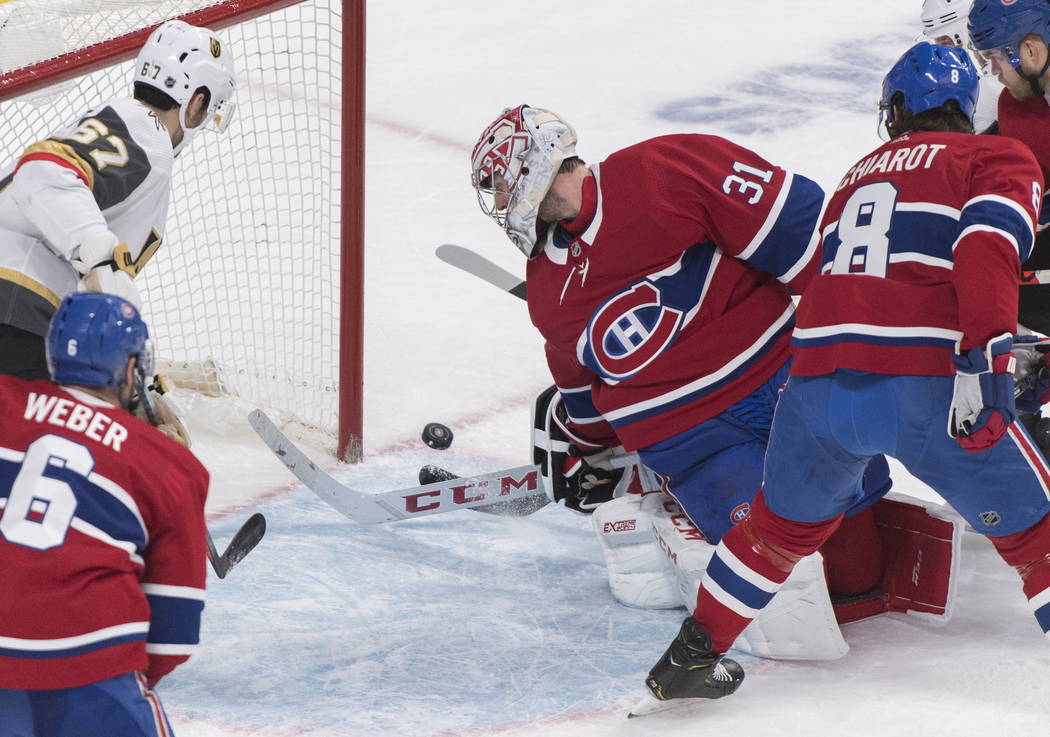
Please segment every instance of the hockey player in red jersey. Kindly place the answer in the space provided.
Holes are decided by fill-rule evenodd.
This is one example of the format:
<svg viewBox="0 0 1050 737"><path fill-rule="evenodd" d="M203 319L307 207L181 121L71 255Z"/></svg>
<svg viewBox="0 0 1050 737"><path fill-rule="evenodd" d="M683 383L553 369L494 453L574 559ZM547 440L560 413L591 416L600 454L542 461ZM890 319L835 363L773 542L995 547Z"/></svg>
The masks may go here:
<svg viewBox="0 0 1050 737"><path fill-rule="evenodd" d="M1005 87L997 97L998 133L1024 142L1033 152L1046 180L1050 180L1050 105L1046 97L1050 83L1050 3L1045 0L1017 0L1008 4L997 0L975 0L970 10L968 24L971 44ZM1018 323L1026 329L1050 335L1050 263L1050 202L1044 192L1036 240L1030 256L1023 264L1019 297ZM1050 418L1041 417L1040 402L1050 398L1046 390L1050 376L1045 354L1029 349L1017 351L1019 375L1021 382L1037 381L1039 387L1031 401L1018 401L1019 417L1045 454L1050 453Z"/></svg>
<svg viewBox="0 0 1050 737"><path fill-rule="evenodd" d="M136 308L120 296L82 291L66 297L53 318L46 341L53 380L26 381L0 374L0 571L0 737L167 737L172 732L153 686L195 650L204 601L206 551L204 513L209 474L190 451L129 413L152 369L148 332Z"/></svg>
<svg viewBox="0 0 1050 737"><path fill-rule="evenodd" d="M235 79L230 50L209 30L170 20L153 31L132 66L133 97L111 99L79 114L70 124L39 141L24 141L25 148L16 161L0 162L0 300L0 372L31 380L48 378L43 339L51 316L65 295L79 288L119 294L139 307L139 294L133 279L162 245L169 203L174 160L200 129L225 130L231 119Z"/></svg>
<svg viewBox="0 0 1050 737"><path fill-rule="evenodd" d="M820 547L856 500L856 482L876 453L892 454L943 497L1016 568L1040 629L1050 632L1050 469L1015 416L1011 350L1017 300L1016 277L1032 246L1043 176L1029 149L1009 138L969 135L978 83L973 63L956 49L920 43L905 53L884 80L882 106L890 141L860 161L844 175L823 216L821 270L803 294L792 340L797 352L773 422L762 490L746 520L723 537L702 583L695 610L646 680L650 691L659 699L691 697L717 698L732 693L744 677L741 667L723 656L737 635L768 603L799 559Z"/></svg>
<svg viewBox="0 0 1050 737"><path fill-rule="evenodd" d="M623 470L609 468L608 457L636 449L645 466L656 473L699 531L695 539L714 544L745 516L761 483L763 460L778 389L786 379L794 314L792 295L806 286L818 268L816 225L825 197L819 185L721 137L694 134L661 136L629 147L588 168L575 152L575 130L553 112L524 105L506 111L482 133L472 153L472 180L482 206L527 258L526 279L529 316L546 340L546 358L558 390L542 394L536 411L537 462L546 469L547 490L566 506L589 512L625 486ZM835 593L856 594L870 591L878 584L881 562L873 551L841 590ZM853 512L859 512L889 489L885 460L872 464ZM825 643L839 656L845 651L829 602L818 618L834 642ZM812 568L821 585L796 600L811 602L829 597L818 556ZM761 640L795 640L771 635ZM857 513L850 524L869 518Z"/></svg>
<svg viewBox="0 0 1050 737"><path fill-rule="evenodd" d="M1008 3L1001 0L975 0L968 15L968 28L973 45L1005 88L998 97L998 134L1022 141L1032 150L1046 180L1050 180L1050 103L1046 97L1050 87L1050 0L1016 0ZM1024 263L1019 300L1019 322L1029 329L1050 335L1050 286L1032 272L1050 270L1050 234L1043 232L1050 223L1050 202L1044 194L1039 220L1039 234L1031 254Z"/></svg>

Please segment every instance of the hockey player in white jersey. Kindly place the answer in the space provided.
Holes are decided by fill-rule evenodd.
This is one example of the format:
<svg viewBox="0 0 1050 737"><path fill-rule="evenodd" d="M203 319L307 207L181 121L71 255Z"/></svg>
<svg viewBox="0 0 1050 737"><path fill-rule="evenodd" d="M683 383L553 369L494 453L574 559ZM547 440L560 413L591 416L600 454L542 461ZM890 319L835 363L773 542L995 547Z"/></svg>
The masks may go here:
<svg viewBox="0 0 1050 737"><path fill-rule="evenodd" d="M139 53L133 71L133 96L106 101L78 116L71 124L40 141L29 142L19 158L0 169L0 372L31 380L48 378L43 339L50 319L65 295L78 289L115 293L139 306L141 301L133 279L161 245L169 202L174 159L201 128L226 129L232 112L235 79L230 50L209 30L170 20L154 30Z"/></svg>
<svg viewBox="0 0 1050 737"><path fill-rule="evenodd" d="M974 133L994 133L997 129L998 99L1003 87L989 69L986 61L973 47L967 26L968 14L974 0L924 0L920 16L923 34L930 42L966 50L979 72L980 90L973 119Z"/></svg>

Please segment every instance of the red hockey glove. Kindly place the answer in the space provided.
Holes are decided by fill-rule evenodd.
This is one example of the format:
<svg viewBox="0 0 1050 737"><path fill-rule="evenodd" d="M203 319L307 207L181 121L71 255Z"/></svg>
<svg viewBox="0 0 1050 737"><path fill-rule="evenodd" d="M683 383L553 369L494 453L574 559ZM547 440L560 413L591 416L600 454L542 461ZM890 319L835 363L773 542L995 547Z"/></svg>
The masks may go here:
<svg viewBox="0 0 1050 737"><path fill-rule="evenodd" d="M967 451L980 452L993 447L1006 432L1008 427L1016 418L1014 394L1014 370L1015 360L1012 354L1013 338L1011 334L1005 333L990 340L986 346L972 348L966 353L953 356L957 371L949 415L948 433Z"/></svg>

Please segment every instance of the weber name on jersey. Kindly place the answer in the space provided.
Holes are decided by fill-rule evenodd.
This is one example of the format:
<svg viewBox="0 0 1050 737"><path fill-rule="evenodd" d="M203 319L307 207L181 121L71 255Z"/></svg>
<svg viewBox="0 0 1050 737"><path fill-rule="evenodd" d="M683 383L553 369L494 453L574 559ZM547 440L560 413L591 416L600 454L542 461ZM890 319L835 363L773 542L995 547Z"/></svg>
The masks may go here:
<svg viewBox="0 0 1050 737"><path fill-rule="evenodd" d="M719 137L687 134L658 137L623 149L591 169L594 176L585 180L581 213L572 223L561 223L548 233L541 253L527 265L528 303L532 321L544 336L549 365L573 423L584 432L589 424L597 435L609 431L601 419L610 421L620 442L629 450L653 444L713 417L756 390L787 360L794 319L790 288L799 293L817 269L816 223L823 203L823 190L811 180L773 165L755 153Z"/></svg>
<svg viewBox="0 0 1050 737"><path fill-rule="evenodd" d="M984 345L992 336L1015 332L1016 302L1001 295L1016 295L1020 265L1031 251L1042 194L1043 176L1029 148L1010 137L924 132L899 136L864 158L848 171L829 202L822 224L823 252L820 275L814 278L800 303L793 343L797 349L791 373L806 376L827 374L841 368L885 374L955 376L954 352Z"/></svg>
<svg viewBox="0 0 1050 737"><path fill-rule="evenodd" d="M0 519L0 689L56 689L76 687L141 670L152 684L190 656L198 643L200 618L204 603L206 552L204 513L209 474L190 451L123 410L86 393L45 381L28 382L9 376L0 377Z"/></svg>
<svg viewBox="0 0 1050 737"><path fill-rule="evenodd" d="M133 99L115 99L87 112L74 123L46 139L29 145L18 159L0 171L0 283L0 321L38 335L45 335L48 323L62 297L75 289L79 277L67 259L88 234L108 229L129 246L129 270L136 274L160 246L170 198L170 185L174 156L169 132L147 106Z"/></svg>

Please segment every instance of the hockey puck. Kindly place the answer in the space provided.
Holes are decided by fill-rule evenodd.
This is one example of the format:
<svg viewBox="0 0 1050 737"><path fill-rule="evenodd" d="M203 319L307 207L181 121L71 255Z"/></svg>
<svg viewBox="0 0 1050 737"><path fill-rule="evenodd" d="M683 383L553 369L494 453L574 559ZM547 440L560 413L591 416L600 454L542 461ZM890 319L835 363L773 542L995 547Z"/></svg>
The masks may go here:
<svg viewBox="0 0 1050 737"><path fill-rule="evenodd" d="M432 448L440 450L446 449L451 445L453 438L453 433L448 427L440 423L433 422L426 424L422 432L422 439L426 445Z"/></svg>

